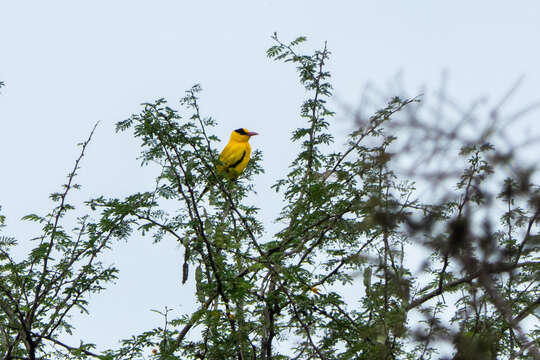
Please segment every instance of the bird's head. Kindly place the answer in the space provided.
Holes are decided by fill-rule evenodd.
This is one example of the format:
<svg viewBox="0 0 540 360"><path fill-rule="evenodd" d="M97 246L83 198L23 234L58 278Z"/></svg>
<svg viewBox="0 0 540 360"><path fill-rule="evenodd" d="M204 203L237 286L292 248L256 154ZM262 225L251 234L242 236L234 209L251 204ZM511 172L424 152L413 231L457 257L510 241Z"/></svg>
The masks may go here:
<svg viewBox="0 0 540 360"><path fill-rule="evenodd" d="M252 136L258 135L258 133L256 132L250 132L246 129L244 128L240 128L235 130L231 133L231 140L239 142L247 142L250 138Z"/></svg>

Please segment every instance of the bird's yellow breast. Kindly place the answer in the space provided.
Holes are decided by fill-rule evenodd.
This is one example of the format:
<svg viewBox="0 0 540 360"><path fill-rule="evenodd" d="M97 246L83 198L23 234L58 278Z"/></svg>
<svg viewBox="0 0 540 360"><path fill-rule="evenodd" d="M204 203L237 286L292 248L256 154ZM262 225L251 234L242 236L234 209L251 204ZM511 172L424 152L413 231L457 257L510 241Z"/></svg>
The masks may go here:
<svg viewBox="0 0 540 360"><path fill-rule="evenodd" d="M219 160L221 164L217 166L218 171L219 171L231 179L237 178L245 169L249 162L251 154L251 147L248 141L236 141L232 138L220 154Z"/></svg>

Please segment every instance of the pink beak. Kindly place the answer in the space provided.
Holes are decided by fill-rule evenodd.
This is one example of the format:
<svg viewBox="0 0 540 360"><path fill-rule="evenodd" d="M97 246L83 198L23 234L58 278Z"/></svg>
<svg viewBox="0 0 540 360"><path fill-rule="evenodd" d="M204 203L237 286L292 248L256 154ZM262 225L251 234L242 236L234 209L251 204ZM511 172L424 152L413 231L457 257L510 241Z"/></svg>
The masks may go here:
<svg viewBox="0 0 540 360"><path fill-rule="evenodd" d="M247 132L246 136L247 135L251 137L252 136L254 136L259 134L256 132Z"/></svg>

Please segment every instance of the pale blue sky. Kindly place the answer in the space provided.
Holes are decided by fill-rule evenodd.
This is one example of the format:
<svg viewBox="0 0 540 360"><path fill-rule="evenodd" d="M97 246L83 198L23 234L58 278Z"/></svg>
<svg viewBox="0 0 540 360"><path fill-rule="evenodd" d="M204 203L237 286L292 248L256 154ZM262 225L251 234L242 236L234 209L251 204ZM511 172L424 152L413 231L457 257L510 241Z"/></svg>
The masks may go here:
<svg viewBox="0 0 540 360"><path fill-rule="evenodd" d="M139 110L140 103L165 96L173 105L193 83L201 83L204 90L201 96L202 113L218 120L217 135L226 140L231 129L242 126L262 134L251 142L254 148L263 150L266 174L257 179L259 197L255 200L273 209L281 205L269 186L288 169L284 159L291 159L294 148L288 145L290 130L299 125L298 109L304 95L292 66L272 62L265 57L265 51L271 44L270 35L275 31L286 41L303 34L309 38L307 48L321 47L326 39L333 54L330 63L337 101L355 106L365 83L370 82L383 89L398 71L403 71L404 83L413 90L424 84L436 89L443 70L449 70L448 92L465 103L481 95L498 98L523 74L525 79L518 96L509 106L516 109L540 98L540 2L536 1L365 1L48 1L1 0L0 5L0 79L6 83L0 94L0 158L2 169L0 204L8 218L8 233L14 233L24 245L36 229L17 222L20 217L30 212L43 212L51 206L46 195L58 189L77 155L75 144L84 139L95 122L102 121L83 163L79 179L84 188L76 197L79 201L98 194L119 196L151 187L153 174L140 168L137 161L138 144L126 134L115 135L114 124ZM181 252L173 242L152 246L149 239L134 237L128 244L119 244L111 258L121 269L120 281L106 292L92 300L90 317L76 317L78 332L84 338L104 346L113 346L117 340L160 324L160 319L148 309L167 306L182 311L192 309L191 284L180 288ZM273 210L265 210L264 214L270 229Z"/></svg>

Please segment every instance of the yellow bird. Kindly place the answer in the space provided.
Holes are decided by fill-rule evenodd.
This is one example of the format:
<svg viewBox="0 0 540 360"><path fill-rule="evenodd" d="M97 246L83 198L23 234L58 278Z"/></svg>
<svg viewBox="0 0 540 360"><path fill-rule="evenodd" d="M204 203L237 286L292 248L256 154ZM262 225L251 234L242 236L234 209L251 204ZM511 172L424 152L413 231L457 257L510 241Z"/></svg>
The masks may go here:
<svg viewBox="0 0 540 360"><path fill-rule="evenodd" d="M250 132L244 128L239 128L232 132L229 142L222 151L219 157L219 163L216 167L218 172L229 179L232 180L236 179L244 170L248 164L251 156L251 147L248 140L253 136L258 135L258 132ZM203 195L207 192L212 184L208 184L200 195L197 201L201 199Z"/></svg>
<svg viewBox="0 0 540 360"><path fill-rule="evenodd" d="M246 167L250 159L251 153L251 147L249 143L250 136L258 135L258 133L248 131L244 128L239 128L232 132L229 142L222 151L219 157L220 164L217 166L217 170L229 179L236 179L243 171Z"/></svg>

